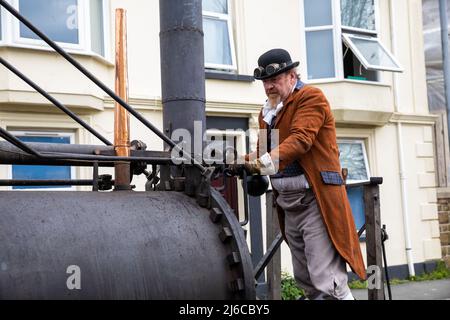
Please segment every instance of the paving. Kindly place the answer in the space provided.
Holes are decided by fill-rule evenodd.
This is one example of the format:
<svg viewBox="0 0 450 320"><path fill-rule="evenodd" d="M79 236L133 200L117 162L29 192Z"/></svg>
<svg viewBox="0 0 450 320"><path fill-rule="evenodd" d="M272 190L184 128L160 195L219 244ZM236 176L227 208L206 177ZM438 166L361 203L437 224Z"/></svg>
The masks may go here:
<svg viewBox="0 0 450 320"><path fill-rule="evenodd" d="M442 279L444 280L420 281L413 281L406 283L391 286L392 296L392 300L450 300L450 279ZM368 300L367 290L357 289L353 289L352 292L354 297L358 300ZM387 288L385 291L387 297Z"/></svg>

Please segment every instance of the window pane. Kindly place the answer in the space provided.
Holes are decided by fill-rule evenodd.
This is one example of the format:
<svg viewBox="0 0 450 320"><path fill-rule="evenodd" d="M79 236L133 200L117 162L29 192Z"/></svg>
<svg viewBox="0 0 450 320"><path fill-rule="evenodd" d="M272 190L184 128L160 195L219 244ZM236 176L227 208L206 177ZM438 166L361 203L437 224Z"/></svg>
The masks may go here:
<svg viewBox="0 0 450 320"><path fill-rule="evenodd" d="M308 79L334 78L335 76L334 54L333 39L333 30L320 31L306 32L307 63L308 65Z"/></svg>
<svg viewBox="0 0 450 320"><path fill-rule="evenodd" d="M346 36L345 38L349 45L352 50L358 57L358 53L362 57L361 62L366 68L371 69L377 68L377 67L381 69L386 68L401 68L393 59L388 52L384 49L376 38L363 38L351 36Z"/></svg>
<svg viewBox="0 0 450 320"><path fill-rule="evenodd" d="M2 13L2 9L0 6L0 40L2 40L2 15L1 17Z"/></svg>
<svg viewBox="0 0 450 320"><path fill-rule="evenodd" d="M226 65L232 65L230 42L228 31L228 26L226 21L210 18L205 18L204 16L203 23L204 34L205 54L205 63L219 64Z"/></svg>
<svg viewBox="0 0 450 320"><path fill-rule="evenodd" d="M368 173L368 168L366 167L366 163L363 150L364 146L362 143L342 142L343 143L338 143L340 152L340 156L341 168L348 168L348 175L347 180L360 181L364 181L369 180Z"/></svg>
<svg viewBox="0 0 450 320"><path fill-rule="evenodd" d="M375 11L374 0L341 0L341 17L342 25L345 26L363 29L371 30L375 30Z"/></svg>
<svg viewBox="0 0 450 320"><path fill-rule="evenodd" d="M352 212L357 230L361 229L365 222L365 214L364 191L364 187L347 187L347 193L351 208L352 208Z"/></svg>
<svg viewBox="0 0 450 320"><path fill-rule="evenodd" d="M42 180L53 179L60 180L71 179L71 170L70 166L52 166L30 165L12 165L12 178L22 180ZM70 144L70 137L66 137L58 136L60 137L38 136L17 136L21 141L26 142L60 143L65 144ZM32 189L55 188L67 188L71 186L14 186L13 189Z"/></svg>
<svg viewBox="0 0 450 320"><path fill-rule="evenodd" d="M202 3L202 10L220 13L226 14L228 13L227 0L203 0Z"/></svg>
<svg viewBox="0 0 450 320"><path fill-rule="evenodd" d="M331 0L304 0L305 27L309 27L318 26L331 25L333 24L332 15L332 11Z"/></svg>
<svg viewBox="0 0 450 320"><path fill-rule="evenodd" d="M79 43L78 28L78 9L77 0L19 0L19 11L29 20L54 41L77 44ZM25 38L38 39L40 38L21 23L20 26L20 36Z"/></svg>
<svg viewBox="0 0 450 320"><path fill-rule="evenodd" d="M104 40L103 17L103 0L90 0L90 10L91 32L91 46L92 50L102 56L104 56Z"/></svg>

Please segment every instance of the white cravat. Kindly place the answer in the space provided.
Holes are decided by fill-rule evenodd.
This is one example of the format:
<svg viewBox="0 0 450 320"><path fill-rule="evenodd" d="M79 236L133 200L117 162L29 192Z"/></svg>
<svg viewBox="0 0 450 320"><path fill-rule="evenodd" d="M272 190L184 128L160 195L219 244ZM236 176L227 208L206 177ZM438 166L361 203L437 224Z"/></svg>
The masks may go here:
<svg viewBox="0 0 450 320"><path fill-rule="evenodd" d="M262 113L263 119L270 127L273 118L274 118L283 107L283 102L280 102L274 109L271 105L268 99L263 106ZM296 86L295 84L291 89L290 91L291 95Z"/></svg>
<svg viewBox="0 0 450 320"><path fill-rule="evenodd" d="M263 119L268 125L270 125L272 121L272 120L278 113L282 108L283 106L283 102L281 102L274 108L269 104L269 100L267 100L263 107L262 113Z"/></svg>

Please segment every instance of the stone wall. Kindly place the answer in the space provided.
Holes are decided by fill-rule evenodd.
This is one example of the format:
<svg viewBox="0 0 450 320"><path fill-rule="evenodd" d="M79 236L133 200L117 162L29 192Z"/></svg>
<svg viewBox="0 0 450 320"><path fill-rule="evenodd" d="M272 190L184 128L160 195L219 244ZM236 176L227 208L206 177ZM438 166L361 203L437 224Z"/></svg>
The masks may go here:
<svg viewBox="0 0 450 320"><path fill-rule="evenodd" d="M450 198L447 194L445 198L443 194L438 194L438 209L440 229L440 234L442 253L443 260L446 262L447 267L450 267Z"/></svg>

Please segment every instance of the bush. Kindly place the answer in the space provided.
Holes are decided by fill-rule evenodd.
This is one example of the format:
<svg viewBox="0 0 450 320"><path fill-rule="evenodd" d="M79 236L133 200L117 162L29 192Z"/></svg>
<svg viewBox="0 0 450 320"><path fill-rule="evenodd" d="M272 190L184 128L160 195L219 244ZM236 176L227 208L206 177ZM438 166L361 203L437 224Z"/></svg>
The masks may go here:
<svg viewBox="0 0 450 320"><path fill-rule="evenodd" d="M430 273L426 273L412 277L409 278L409 280L414 281L421 281L436 280L450 278L450 269L446 267L445 262L443 261L438 261L437 264L436 269Z"/></svg>
<svg viewBox="0 0 450 320"><path fill-rule="evenodd" d="M296 300L300 297L301 297L305 296L304 291L304 290L298 287L295 280L290 274L286 272L282 272L281 275L281 294L282 300Z"/></svg>
<svg viewBox="0 0 450 320"><path fill-rule="evenodd" d="M411 281L426 281L444 279L450 278L450 269L446 267L446 266L444 261L437 261L437 265L435 270L429 273L425 273L411 277L407 279L390 279L390 284L395 285L407 283ZM351 289L367 289L367 281L355 280L348 283L350 288ZM384 275L384 268L383 270L383 277Z"/></svg>

